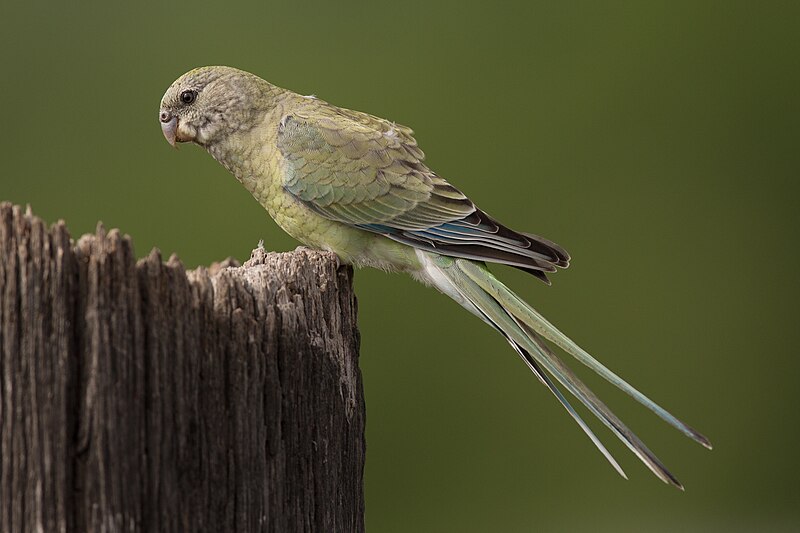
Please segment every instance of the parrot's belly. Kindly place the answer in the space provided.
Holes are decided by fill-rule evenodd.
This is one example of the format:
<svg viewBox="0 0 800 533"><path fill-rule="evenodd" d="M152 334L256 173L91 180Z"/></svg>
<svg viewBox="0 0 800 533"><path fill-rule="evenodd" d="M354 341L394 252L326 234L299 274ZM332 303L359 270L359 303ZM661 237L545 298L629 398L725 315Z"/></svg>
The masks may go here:
<svg viewBox="0 0 800 533"><path fill-rule="evenodd" d="M311 210L290 194L282 187L280 179L245 179L241 180L257 200L269 213L281 229L294 238L309 247L333 252L346 264L379 268L387 271L416 272L421 266L414 250L410 247L391 240L381 235L369 232L335 221L325 218Z"/></svg>
<svg viewBox="0 0 800 533"><path fill-rule="evenodd" d="M282 158L277 150L252 149L246 150L240 146L271 146L274 141L275 128L263 133L262 143L241 141L231 146L211 149L212 156L223 164L245 187L286 233L307 246L336 253L343 262L357 266L368 266L390 271L399 271L413 273L420 269L421 265L413 248L391 240L381 235L362 230L325 218L311 210L284 189L282 176L284 171Z"/></svg>
<svg viewBox="0 0 800 533"><path fill-rule="evenodd" d="M262 203L275 221L286 233L307 246L336 253L343 262L357 266L368 266L390 271L414 272L420 268L418 258L412 248L389 239L381 235L369 232L324 218L311 210L289 194L281 190L267 201Z"/></svg>

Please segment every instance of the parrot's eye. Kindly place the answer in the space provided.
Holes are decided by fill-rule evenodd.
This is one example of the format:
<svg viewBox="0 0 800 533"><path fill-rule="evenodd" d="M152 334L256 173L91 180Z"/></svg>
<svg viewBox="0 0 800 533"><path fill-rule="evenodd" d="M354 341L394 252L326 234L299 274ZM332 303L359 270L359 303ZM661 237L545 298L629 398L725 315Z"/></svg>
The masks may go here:
<svg viewBox="0 0 800 533"><path fill-rule="evenodd" d="M197 96L197 92L193 90L185 90L180 95L180 99L184 104L188 105L194 102Z"/></svg>

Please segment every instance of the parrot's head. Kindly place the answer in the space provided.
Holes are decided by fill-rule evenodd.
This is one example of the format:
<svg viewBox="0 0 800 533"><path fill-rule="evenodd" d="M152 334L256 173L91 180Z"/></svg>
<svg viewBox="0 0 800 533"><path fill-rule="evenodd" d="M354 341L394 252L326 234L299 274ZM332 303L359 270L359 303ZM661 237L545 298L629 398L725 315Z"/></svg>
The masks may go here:
<svg viewBox="0 0 800 533"><path fill-rule="evenodd" d="M265 101L263 97L271 87L268 83L254 75L234 68L221 66L209 66L191 70L177 79L165 92L160 105L159 118L164 136L171 145L181 142L192 142L206 147L224 140L232 133L249 129L253 126L262 110Z"/></svg>

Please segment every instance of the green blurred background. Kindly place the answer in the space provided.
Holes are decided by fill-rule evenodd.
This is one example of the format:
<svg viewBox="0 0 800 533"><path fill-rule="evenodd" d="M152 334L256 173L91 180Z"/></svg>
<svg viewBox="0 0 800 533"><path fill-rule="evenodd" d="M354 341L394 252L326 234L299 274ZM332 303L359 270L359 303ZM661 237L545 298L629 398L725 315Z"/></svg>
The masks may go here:
<svg viewBox="0 0 800 533"><path fill-rule="evenodd" d="M507 225L551 237L573 253L573 267L554 276L550 289L515 270L497 270L537 308L618 373L709 436L717 448L711 453L686 439L612 387L578 370L671 468L687 487L685 494L660 483L602 426L592 423L632 479L622 481L501 338L445 298L403 276L357 271L363 367L368 406L367 525L370 532L433 531L789 531L800 525L797 264L800 157L800 5L796 2L591 2L393 2L185 2L168 5L161 2L5 2L0 9L0 92L3 98L0 137L0 199L30 205L45 220L66 219L74 237L93 230L97 220L133 235L140 257L156 246L195 267L232 255L243 260L260 239L277 251L295 247L242 187L198 147L171 149L162 137L156 117L162 92L182 72L203 64L228 64L252 71L281 86L413 126L431 165Z"/></svg>

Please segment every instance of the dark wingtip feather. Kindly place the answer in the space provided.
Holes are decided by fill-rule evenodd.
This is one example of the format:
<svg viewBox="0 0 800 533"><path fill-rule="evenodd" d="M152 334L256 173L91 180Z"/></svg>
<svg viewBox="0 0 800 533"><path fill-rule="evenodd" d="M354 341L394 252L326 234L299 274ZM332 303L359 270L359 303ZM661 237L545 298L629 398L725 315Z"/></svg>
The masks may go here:
<svg viewBox="0 0 800 533"><path fill-rule="evenodd" d="M553 262L557 267L568 268L570 263L571 257L569 253L561 246L550 240L535 234L523 232L518 232L522 235L531 240L547 247L555 256L557 260Z"/></svg>
<svg viewBox="0 0 800 533"><path fill-rule="evenodd" d="M391 239L420 249L432 251L442 255L508 265L518 268L530 273L548 285L551 285L544 272L555 272L560 268L568 268L570 256L563 248L553 242L536 235L517 232L501 224L478 208L468 215L438 224L433 224L435 217L429 220L432 225L428 227L404 227L400 225L393 225L391 221L384 223L354 224L361 229L382 234ZM418 217L426 214L418 209L415 211ZM314 203L309 206L315 208Z"/></svg>
<svg viewBox="0 0 800 533"><path fill-rule="evenodd" d="M514 267L519 269L532 275L546 284L546 285L551 286L552 284L548 277L547 277L546 273L540 270L526 267Z"/></svg>

